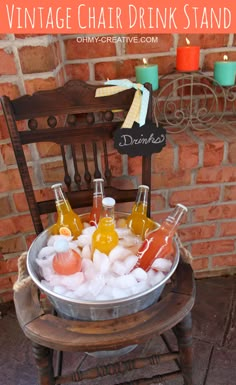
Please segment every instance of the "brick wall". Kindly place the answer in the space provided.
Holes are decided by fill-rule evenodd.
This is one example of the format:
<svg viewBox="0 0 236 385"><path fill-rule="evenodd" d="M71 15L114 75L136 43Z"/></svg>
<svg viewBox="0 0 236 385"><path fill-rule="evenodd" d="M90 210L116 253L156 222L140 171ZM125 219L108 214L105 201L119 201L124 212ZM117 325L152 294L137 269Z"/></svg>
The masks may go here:
<svg viewBox="0 0 236 385"><path fill-rule="evenodd" d="M153 156L152 212L156 220L162 219L177 202L181 202L189 207L189 211L180 230L181 239L193 254L193 266L197 277L224 274L231 274L236 271L235 237L236 233L236 167L235 145L236 133L231 126L226 125L220 129L215 128L212 132L201 132L195 131L168 136L167 147L160 153ZM158 63L160 76L170 72L175 68L175 54L177 45L181 43L186 36L170 35L158 35L159 43L145 43L119 42L95 43L76 40L76 36L68 35L11 35L0 35L0 94L5 94L12 98L41 89L49 89L63 84L67 80L74 78L93 81L117 78L126 78L135 79L135 67L144 56L152 63ZM12 287L17 275L17 258L29 245L34 237L34 233L9 137L1 112L0 113L0 294L0 303L12 299ZM236 36L223 34L215 35L187 35L192 44L199 44L201 48L200 62L202 71L212 75L213 65L216 60L221 60L225 52L231 60L236 60ZM38 154L44 157L44 173L58 180L57 148L52 146L47 148L37 147ZM138 170L139 164L138 159L131 159L128 165L129 172L134 175ZM28 148L27 154L28 160L35 161L35 149ZM117 168L117 155L113 154L114 163L113 167L116 172L121 174L122 167Z"/></svg>

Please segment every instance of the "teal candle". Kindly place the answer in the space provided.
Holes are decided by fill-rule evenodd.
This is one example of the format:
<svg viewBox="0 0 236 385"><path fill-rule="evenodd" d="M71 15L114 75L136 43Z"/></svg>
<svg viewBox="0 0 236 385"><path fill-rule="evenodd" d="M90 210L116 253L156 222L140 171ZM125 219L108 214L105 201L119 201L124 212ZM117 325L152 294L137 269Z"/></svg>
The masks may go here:
<svg viewBox="0 0 236 385"><path fill-rule="evenodd" d="M214 78L220 85L225 86L231 86L235 84L236 66L236 62L230 61L227 60L227 56L225 54L224 59L224 61L215 62L214 65Z"/></svg>
<svg viewBox="0 0 236 385"><path fill-rule="evenodd" d="M136 82L139 83L143 84L148 83L152 84L152 88L154 91L158 89L158 66L153 64L144 64L135 67L136 77Z"/></svg>

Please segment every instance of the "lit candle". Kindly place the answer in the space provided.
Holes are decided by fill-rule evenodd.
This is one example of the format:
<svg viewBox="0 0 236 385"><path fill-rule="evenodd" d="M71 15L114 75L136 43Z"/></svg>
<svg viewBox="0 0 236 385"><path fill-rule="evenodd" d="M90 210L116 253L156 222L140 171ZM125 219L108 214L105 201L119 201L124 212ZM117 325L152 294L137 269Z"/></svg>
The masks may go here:
<svg viewBox="0 0 236 385"><path fill-rule="evenodd" d="M152 84L152 88L154 91L158 89L158 65L152 64L148 64L146 59L143 59L143 65L140 65L135 67L136 79L137 83L139 83L143 84L148 83Z"/></svg>
<svg viewBox="0 0 236 385"><path fill-rule="evenodd" d="M190 43L189 39L186 38L186 42L187 44L186 46L182 46L177 48L176 67L177 71L187 71L185 72L197 71L199 68L200 48L199 46L191 46Z"/></svg>
<svg viewBox="0 0 236 385"><path fill-rule="evenodd" d="M236 66L236 62L230 61L228 61L228 56L224 54L223 61L215 62L214 67L214 78L220 85L225 86L231 86L235 84Z"/></svg>

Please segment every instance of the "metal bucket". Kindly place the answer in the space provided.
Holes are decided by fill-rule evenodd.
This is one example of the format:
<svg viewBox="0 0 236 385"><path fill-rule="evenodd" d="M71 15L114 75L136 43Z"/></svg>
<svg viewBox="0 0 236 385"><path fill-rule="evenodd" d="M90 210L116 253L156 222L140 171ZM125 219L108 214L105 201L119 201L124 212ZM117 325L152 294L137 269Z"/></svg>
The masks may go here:
<svg viewBox="0 0 236 385"><path fill-rule="evenodd" d="M27 266L29 274L37 286L45 293L59 315L63 318L75 320L88 320L92 321L112 319L138 312L150 306L158 300L167 282L174 272L179 262L179 247L174 239L174 245L175 253L173 265L170 271L163 280L151 288L143 292L127 297L115 300L97 301L91 301L71 298L55 293L44 286L41 282L41 277L39 272L39 268L36 262L36 258L41 248L46 245L50 232L50 228L41 233L32 243L27 255ZM120 355L128 352L127 348L118 351L100 352L92 354L94 355L102 357L108 355L118 354ZM128 215L124 213L116 213L116 218L124 218ZM80 215L83 222L88 218L88 214Z"/></svg>

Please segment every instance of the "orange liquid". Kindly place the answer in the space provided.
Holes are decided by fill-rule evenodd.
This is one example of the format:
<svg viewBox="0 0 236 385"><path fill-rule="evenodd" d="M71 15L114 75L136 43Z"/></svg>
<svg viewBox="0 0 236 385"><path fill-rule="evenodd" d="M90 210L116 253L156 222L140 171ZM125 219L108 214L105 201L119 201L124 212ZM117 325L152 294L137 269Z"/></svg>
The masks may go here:
<svg viewBox="0 0 236 385"><path fill-rule="evenodd" d="M135 203L134 207L131 214L128 216L127 220L127 224L128 226L135 235L139 236L143 239L144 239L147 232L152 230L156 228L155 224L151 219L146 216L147 206L142 203L137 204Z"/></svg>
<svg viewBox="0 0 236 385"><path fill-rule="evenodd" d="M169 230L168 224L163 224L160 228L154 231L148 235L139 249L137 255L139 258L137 263L135 267L139 267L147 271L149 270L152 264L156 258L169 258L173 251L173 233L170 233L170 228Z"/></svg>
<svg viewBox="0 0 236 385"><path fill-rule="evenodd" d="M105 217L100 219L98 227L93 234L92 241L92 251L94 252L95 249L98 249L99 251L108 255L113 248L118 244L118 240L119 240L117 232L116 233L115 228L113 220L109 217Z"/></svg>
<svg viewBox="0 0 236 385"><path fill-rule="evenodd" d="M93 206L91 211L90 214L89 222L91 226L97 226L97 225L99 221L100 216L102 207L102 201L103 197L101 196L95 196L93 200Z"/></svg>
<svg viewBox="0 0 236 385"><path fill-rule="evenodd" d="M59 234L59 230L61 227L65 227L69 229L71 233L71 234L74 238L78 237L81 233L83 228L83 225L79 216L74 212L70 206L69 202L67 200L63 201L60 201L56 202L56 204L58 215L57 223L56 224L53 228L53 233L55 234Z"/></svg>
<svg viewBox="0 0 236 385"><path fill-rule="evenodd" d="M69 251L65 252L57 253L53 259L53 267L56 273L62 275L70 275L75 273L81 271L81 263L82 261L80 255L74 250L70 249Z"/></svg>

